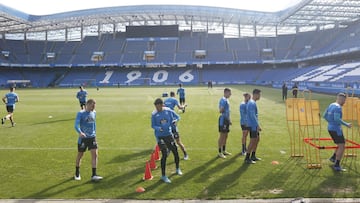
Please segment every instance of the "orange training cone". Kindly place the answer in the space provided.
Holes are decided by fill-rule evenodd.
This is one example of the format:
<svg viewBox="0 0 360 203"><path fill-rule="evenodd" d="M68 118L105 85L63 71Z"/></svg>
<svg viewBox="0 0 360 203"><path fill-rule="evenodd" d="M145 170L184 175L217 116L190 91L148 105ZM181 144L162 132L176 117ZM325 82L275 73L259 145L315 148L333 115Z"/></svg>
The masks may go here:
<svg viewBox="0 0 360 203"><path fill-rule="evenodd" d="M140 186L136 188L136 192L139 193L145 192L145 189L142 187Z"/></svg>
<svg viewBox="0 0 360 203"><path fill-rule="evenodd" d="M153 178L151 171L150 164L148 160L146 163L145 172L143 178L143 180L152 180Z"/></svg>
<svg viewBox="0 0 360 203"><path fill-rule="evenodd" d="M159 154L160 150L159 146L157 145L156 144L154 152L155 156L154 159L156 160L160 160Z"/></svg>
<svg viewBox="0 0 360 203"><path fill-rule="evenodd" d="M150 168L153 170L157 168L155 160L155 153L153 153L151 154L150 163Z"/></svg>

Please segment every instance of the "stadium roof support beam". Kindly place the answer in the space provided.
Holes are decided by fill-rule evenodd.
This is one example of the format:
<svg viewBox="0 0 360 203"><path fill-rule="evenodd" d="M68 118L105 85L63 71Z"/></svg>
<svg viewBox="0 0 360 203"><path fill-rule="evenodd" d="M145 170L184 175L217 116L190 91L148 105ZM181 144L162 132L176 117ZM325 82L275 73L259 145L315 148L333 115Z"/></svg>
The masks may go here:
<svg viewBox="0 0 360 203"><path fill-rule="evenodd" d="M80 38L83 39L84 38L84 34L83 36L84 32L83 34L84 26L85 25L81 24L80 29Z"/></svg>
<svg viewBox="0 0 360 203"><path fill-rule="evenodd" d="M222 21L222 33L224 36L225 32L225 23L223 19Z"/></svg>
<svg viewBox="0 0 360 203"><path fill-rule="evenodd" d="M67 43L68 39L68 28L65 28L65 40Z"/></svg>
<svg viewBox="0 0 360 203"><path fill-rule="evenodd" d="M231 32L232 36L261 35L277 35L282 33L295 32L295 30L306 30L311 24L321 29L325 29L331 25L348 25L360 19L360 1L348 0L303 0L294 6L279 12L263 12L242 10L238 9L202 6L176 5L151 5L129 6L114 7L91 9L67 12L50 15L38 16L30 15L19 12L12 12L4 5L0 4L0 32L17 36L17 33L31 33L61 30L71 28L68 32L78 29L82 26L97 26L97 32L99 36L103 31L112 32L109 26L99 26L103 24L113 24L113 32L123 29L128 25L167 25L177 23L179 28L195 30L200 29L205 29L209 32L215 30L224 34ZM58 36L62 32L47 32L49 34ZM87 34L84 28L82 37ZM257 24L254 28L254 22ZM47 36L51 39L54 37Z"/></svg>
<svg viewBox="0 0 360 203"><path fill-rule="evenodd" d="M255 22L254 22L253 26L254 36L257 37L257 26Z"/></svg>

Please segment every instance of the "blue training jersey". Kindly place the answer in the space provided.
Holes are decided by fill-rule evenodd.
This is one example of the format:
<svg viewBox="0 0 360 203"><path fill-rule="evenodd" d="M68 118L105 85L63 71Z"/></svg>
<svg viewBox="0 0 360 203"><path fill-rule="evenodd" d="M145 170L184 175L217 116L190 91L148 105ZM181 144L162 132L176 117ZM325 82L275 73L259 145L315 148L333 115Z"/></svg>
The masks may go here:
<svg viewBox="0 0 360 203"><path fill-rule="evenodd" d="M173 110L175 109L176 108L174 107L179 105L179 103L177 99L173 97L171 97L167 98L164 102L164 105L169 108Z"/></svg>
<svg viewBox="0 0 360 203"><path fill-rule="evenodd" d="M328 130L331 131L336 131L338 135L342 135L342 130L341 125L349 125L343 121L342 118L342 108L337 102L330 104L326 110L325 111L323 117L328 123Z"/></svg>
<svg viewBox="0 0 360 203"><path fill-rule="evenodd" d="M151 121L151 126L154 130L155 137L156 137L159 142L159 139L157 138L162 137L172 135L172 127L173 123L178 121L180 118L180 116L168 107L163 107L163 110L159 112L160 111L155 110L152 112Z"/></svg>
<svg viewBox="0 0 360 203"><path fill-rule="evenodd" d="M18 100L18 95L14 92L10 92L5 95L6 101L6 106L13 106L13 108L15 108L15 104Z"/></svg>
<svg viewBox="0 0 360 203"><path fill-rule="evenodd" d="M185 98L185 89L183 88L178 88L177 91L178 96L179 94L179 98Z"/></svg>
<svg viewBox="0 0 360 203"><path fill-rule="evenodd" d="M77 133L83 132L86 136L87 138L96 137L96 112L94 111L87 111L83 110L78 112L76 117L74 127ZM81 139L83 139L79 137L79 143L81 143Z"/></svg>
<svg viewBox="0 0 360 203"><path fill-rule="evenodd" d="M228 99L224 97L222 97L219 102L219 110L223 108L223 112L221 114L221 118L222 116L225 120L226 119L230 120L230 104Z"/></svg>
<svg viewBox="0 0 360 203"><path fill-rule="evenodd" d="M240 125L247 125L245 126L249 125L247 123L247 102L243 101L243 103L242 101L239 107L240 115Z"/></svg>
<svg viewBox="0 0 360 203"><path fill-rule="evenodd" d="M81 90L77 93L76 97L78 98L79 102L86 102L86 99L88 94L86 90Z"/></svg>
<svg viewBox="0 0 360 203"><path fill-rule="evenodd" d="M247 116L247 123L248 127L250 127L252 131L256 131L258 126L259 126L258 117L258 111L256 102L252 99L250 99L247 104L246 106Z"/></svg>

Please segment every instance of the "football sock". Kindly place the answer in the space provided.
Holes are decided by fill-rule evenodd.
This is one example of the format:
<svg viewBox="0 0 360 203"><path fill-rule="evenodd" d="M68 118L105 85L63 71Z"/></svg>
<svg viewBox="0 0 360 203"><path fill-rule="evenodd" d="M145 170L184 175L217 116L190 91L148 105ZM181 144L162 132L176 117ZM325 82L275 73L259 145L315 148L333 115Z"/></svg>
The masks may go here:
<svg viewBox="0 0 360 203"><path fill-rule="evenodd" d="M340 160L336 160L335 165L336 166L340 166Z"/></svg>
<svg viewBox="0 0 360 203"><path fill-rule="evenodd" d="M255 157L255 151L254 150L251 154L251 157Z"/></svg>
<svg viewBox="0 0 360 203"><path fill-rule="evenodd" d="M81 167L76 167L75 175L78 177L80 173L80 172L79 168Z"/></svg>
<svg viewBox="0 0 360 203"><path fill-rule="evenodd" d="M97 175L96 172L96 168L92 168L92 176L96 176Z"/></svg>
<svg viewBox="0 0 360 203"><path fill-rule="evenodd" d="M222 151L222 149L220 148L218 148L218 152L221 153Z"/></svg>
<svg viewBox="0 0 360 203"><path fill-rule="evenodd" d="M246 160L250 159L250 153L247 153L246 156Z"/></svg>
<svg viewBox="0 0 360 203"><path fill-rule="evenodd" d="M222 147L224 153L226 150L225 151L226 147L226 146L224 144Z"/></svg>
<svg viewBox="0 0 360 203"><path fill-rule="evenodd" d="M336 158L336 153L334 153L331 158L334 159Z"/></svg>
<svg viewBox="0 0 360 203"><path fill-rule="evenodd" d="M246 144L242 144L242 151L245 152L246 150Z"/></svg>

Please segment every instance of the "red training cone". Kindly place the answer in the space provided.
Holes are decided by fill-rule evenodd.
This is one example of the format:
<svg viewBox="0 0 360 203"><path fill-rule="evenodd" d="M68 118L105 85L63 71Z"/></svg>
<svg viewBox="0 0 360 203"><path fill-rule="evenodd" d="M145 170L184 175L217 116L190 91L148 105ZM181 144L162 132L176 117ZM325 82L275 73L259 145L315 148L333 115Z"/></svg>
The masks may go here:
<svg viewBox="0 0 360 203"><path fill-rule="evenodd" d="M157 145L156 144L154 152L155 156L155 158L154 156L155 160L160 160L159 154L160 150L159 146Z"/></svg>
<svg viewBox="0 0 360 203"><path fill-rule="evenodd" d="M143 178L143 180L152 180L153 178L151 171L150 164L148 160L146 163L145 172Z"/></svg>
<svg viewBox="0 0 360 203"><path fill-rule="evenodd" d="M153 153L151 154L150 163L150 168L153 170L157 168L155 160L155 153Z"/></svg>

